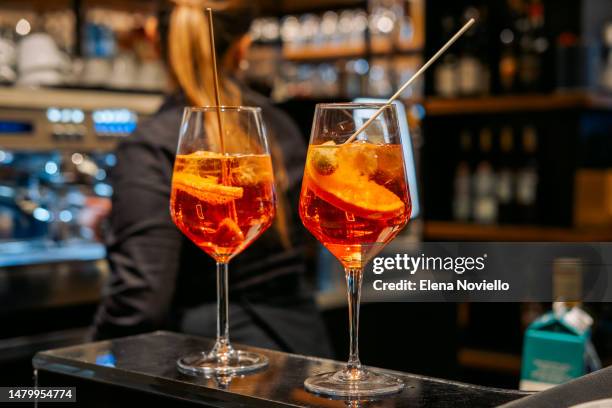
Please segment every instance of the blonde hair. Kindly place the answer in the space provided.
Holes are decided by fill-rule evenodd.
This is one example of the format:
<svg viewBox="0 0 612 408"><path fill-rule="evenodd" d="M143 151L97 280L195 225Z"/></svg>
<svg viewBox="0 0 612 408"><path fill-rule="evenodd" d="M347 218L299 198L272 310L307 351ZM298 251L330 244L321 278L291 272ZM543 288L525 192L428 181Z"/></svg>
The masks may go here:
<svg viewBox="0 0 612 408"><path fill-rule="evenodd" d="M174 0L175 5L170 16L167 45L169 62L173 73L176 80L190 102L199 106L209 106L216 105L212 86L214 79L211 68L212 60L212 49L208 37L208 20L204 12L204 8L213 6L217 9L227 10L239 5L239 1L208 2L200 0ZM240 91L236 85L231 82L221 70L219 79L220 85L220 99L224 105L240 105L241 101Z"/></svg>
<svg viewBox="0 0 612 408"><path fill-rule="evenodd" d="M174 79L185 94L190 103L197 106L216 106L213 84L215 80L211 66L213 62L211 45L208 38L209 23L204 11L206 7L211 7L213 11L234 12L239 12L247 7L245 0L222 0L218 1L196 0L172 0L174 6L170 14L166 45L168 60ZM276 184L280 191L277 198L277 215L275 219L275 227L278 231L281 243L286 248L290 248L291 244L287 218L287 204L284 192L288 189L287 175L281 151L275 142L273 133L270 142L271 154L275 163L274 167ZM222 105L241 106L242 98L240 89L224 72L223 67L219 67L219 92ZM224 134L229 135L234 139L230 143L240 143L240 133L235 129L228 130L227 126L233 125L224 123ZM219 132L217 121L211 121L206 124L207 130L214 132Z"/></svg>

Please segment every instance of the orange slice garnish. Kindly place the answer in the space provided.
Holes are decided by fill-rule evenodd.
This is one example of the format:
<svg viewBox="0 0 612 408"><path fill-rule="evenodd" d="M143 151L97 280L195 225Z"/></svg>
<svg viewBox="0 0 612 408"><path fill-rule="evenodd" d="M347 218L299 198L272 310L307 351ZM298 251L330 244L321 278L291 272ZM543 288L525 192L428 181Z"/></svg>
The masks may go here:
<svg viewBox="0 0 612 408"><path fill-rule="evenodd" d="M405 209L405 204L395 193L369 179L369 177L358 172L341 163L338 169L330 175L321 175L314 169L314 165L309 160L306 167L307 175L305 181L315 194L325 201L345 211L361 217L376 219L386 219L401 215Z"/></svg>
<svg viewBox="0 0 612 408"><path fill-rule="evenodd" d="M190 195L204 202L217 205L229 203L234 200L242 198L243 194L243 187L228 186L217 183L217 178L212 176L206 177L202 177L191 174L177 174L175 173L173 177L173 185L177 190L181 190Z"/></svg>

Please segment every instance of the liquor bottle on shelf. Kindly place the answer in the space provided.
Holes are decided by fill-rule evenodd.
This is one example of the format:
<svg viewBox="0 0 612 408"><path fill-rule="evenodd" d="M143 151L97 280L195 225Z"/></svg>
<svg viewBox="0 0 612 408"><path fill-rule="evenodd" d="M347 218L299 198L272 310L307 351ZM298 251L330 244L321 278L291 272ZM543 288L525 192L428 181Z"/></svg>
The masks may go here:
<svg viewBox="0 0 612 408"><path fill-rule="evenodd" d="M311 13L301 15L299 19L300 25L300 35L306 45L306 49L311 50L316 50L322 47L322 38L320 27L321 20L319 16L315 14Z"/></svg>
<svg viewBox="0 0 612 408"><path fill-rule="evenodd" d="M464 130L459 134L460 150L460 154L459 161L456 168L454 178L453 216L456 221L465 222L470 220L472 212L472 168L471 164L473 144L472 135L468 130Z"/></svg>
<svg viewBox="0 0 612 408"><path fill-rule="evenodd" d="M521 91L528 92L543 91L543 74L544 70L545 54L548 49L549 43L544 28L544 8L540 0L532 0L529 5L527 18L523 20L521 25L522 33L519 46L520 52L518 60L518 78Z"/></svg>
<svg viewBox="0 0 612 408"><path fill-rule="evenodd" d="M473 6L469 6L463 12L464 22L472 18L480 22L477 26L467 31L465 35L465 40L457 47L459 56L457 63L457 78L459 93L463 96L477 96L489 93L490 85L490 73L488 59L488 51L486 26L487 24L487 11L486 7L477 8Z"/></svg>
<svg viewBox="0 0 612 408"><path fill-rule="evenodd" d="M457 58L452 46L445 54L435 71L434 76L434 85L435 91L438 96L450 98L457 96L459 90L457 82ZM456 26L454 18L449 15L442 18L442 28L443 38L448 38L453 35Z"/></svg>
<svg viewBox="0 0 612 408"><path fill-rule="evenodd" d="M537 90L546 90L547 84L545 73L547 68L546 64L546 60L550 47L550 41L549 36L546 30L545 13L543 2L540 0L534 0L531 9L531 18L535 41L534 42L533 49L537 57L539 67L538 76L538 86Z"/></svg>
<svg viewBox="0 0 612 408"><path fill-rule="evenodd" d="M302 26L299 20L296 16L287 16L282 19L280 27L280 36L283 44L283 48L290 51L301 51L304 45L304 41L301 35L301 30ZM254 37L258 39L258 36Z"/></svg>
<svg viewBox="0 0 612 408"><path fill-rule="evenodd" d="M405 2L399 13L398 27L397 30L396 44L399 49L409 49L415 42L416 37L415 26L414 22L412 17L411 2Z"/></svg>
<svg viewBox="0 0 612 408"><path fill-rule="evenodd" d="M490 54L491 50L490 43L490 33L489 11L488 6L483 4L478 9L478 13L479 23L476 28L476 47L479 58L481 70L480 87L480 93L483 95L489 95L491 92L491 65Z"/></svg>
<svg viewBox="0 0 612 408"><path fill-rule="evenodd" d="M335 11L327 11L322 15L321 20L320 30L322 35L325 46L330 48L337 47L341 43L342 39L339 32L339 19L338 15Z"/></svg>
<svg viewBox="0 0 612 408"><path fill-rule="evenodd" d="M517 172L516 191L517 211L518 221L523 223L532 224L537 223L537 196L539 179L537 153L538 151L538 136L536 128L531 125L523 127L522 136L522 154L521 165Z"/></svg>
<svg viewBox="0 0 612 408"><path fill-rule="evenodd" d="M477 43L476 30L468 30L465 34L465 40L461 42L458 47L459 51L459 56L457 62L457 82L459 90L459 94L463 96L474 96L481 93L481 86L483 66L477 57ZM469 6L463 14L466 21L472 18L479 19L479 14L477 8Z"/></svg>
<svg viewBox="0 0 612 408"><path fill-rule="evenodd" d="M369 21L370 35L370 46L372 51L378 53L387 53L393 50L397 22L399 18L399 15L403 13L403 9L393 2L389 2L378 0L369 0L368 5L370 13Z"/></svg>
<svg viewBox="0 0 612 408"><path fill-rule="evenodd" d="M370 66L366 59L360 58L354 60L350 60L346 62L344 70L344 95L348 98L355 98L364 94L364 90L367 89L368 79L368 73L370 70Z"/></svg>
<svg viewBox="0 0 612 408"><path fill-rule="evenodd" d="M516 177L514 167L514 136L512 127L508 126L504 126L500 131L499 140L499 166L497 172L497 196L499 208L499 223L512 223L514 220L515 191Z"/></svg>
<svg viewBox="0 0 612 408"><path fill-rule="evenodd" d="M473 181L474 200L473 207L473 218L476 223L483 224L493 224L497 222L498 218L498 202L495 189L496 179L492 164L492 146L493 136L490 127L485 127L480 130L479 139L479 150L480 160L476 168Z"/></svg>
<svg viewBox="0 0 612 408"><path fill-rule="evenodd" d="M385 98L389 96L393 93L392 78L392 74L390 64L388 60L383 58L373 60L369 71L368 82L368 94L374 97L378 97Z"/></svg>
<svg viewBox="0 0 612 408"><path fill-rule="evenodd" d="M607 59L604 63L604 67L602 71L602 77L601 81L603 90L608 92L612 92L612 21L609 21L605 26L603 33L603 41L607 55Z"/></svg>
<svg viewBox="0 0 612 408"><path fill-rule="evenodd" d="M505 21L504 27L500 32L501 51L499 61L498 71L500 90L503 93L512 93L516 91L517 83L518 58L517 54L517 38L521 24L521 0L508 0L508 14L509 18Z"/></svg>

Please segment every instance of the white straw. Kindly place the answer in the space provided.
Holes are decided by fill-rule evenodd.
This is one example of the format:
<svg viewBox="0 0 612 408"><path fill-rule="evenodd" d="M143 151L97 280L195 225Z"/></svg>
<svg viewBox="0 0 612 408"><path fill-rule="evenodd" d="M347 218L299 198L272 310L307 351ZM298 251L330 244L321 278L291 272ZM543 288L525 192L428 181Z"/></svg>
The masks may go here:
<svg viewBox="0 0 612 408"><path fill-rule="evenodd" d="M457 40L476 22L472 17L451 39L418 70L410 79L405 82L393 96L377 111L348 139L343 143L350 143L365 129L373 122L384 109L400 96L405 89L426 70Z"/></svg>

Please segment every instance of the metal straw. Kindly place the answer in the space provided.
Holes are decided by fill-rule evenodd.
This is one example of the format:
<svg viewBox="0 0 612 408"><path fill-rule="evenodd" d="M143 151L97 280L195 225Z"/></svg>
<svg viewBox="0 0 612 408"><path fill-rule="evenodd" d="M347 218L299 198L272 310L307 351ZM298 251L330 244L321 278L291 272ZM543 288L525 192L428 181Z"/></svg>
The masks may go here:
<svg viewBox="0 0 612 408"><path fill-rule="evenodd" d="M222 124L221 111L221 105L219 87L217 67L214 34L213 25L212 8L206 8L206 12L208 17L208 22L209 38L211 47L212 59L212 66L214 81L214 94L215 98L217 115L220 137L221 150L223 154L225 154L224 139L223 135L224 135Z"/></svg>
<svg viewBox="0 0 612 408"><path fill-rule="evenodd" d="M348 139L343 143L350 143L380 115L383 111L388 106L401 95L402 92L432 64L457 40L475 23L475 19L471 18L446 44L423 65L410 79L405 82L393 96L380 108Z"/></svg>

